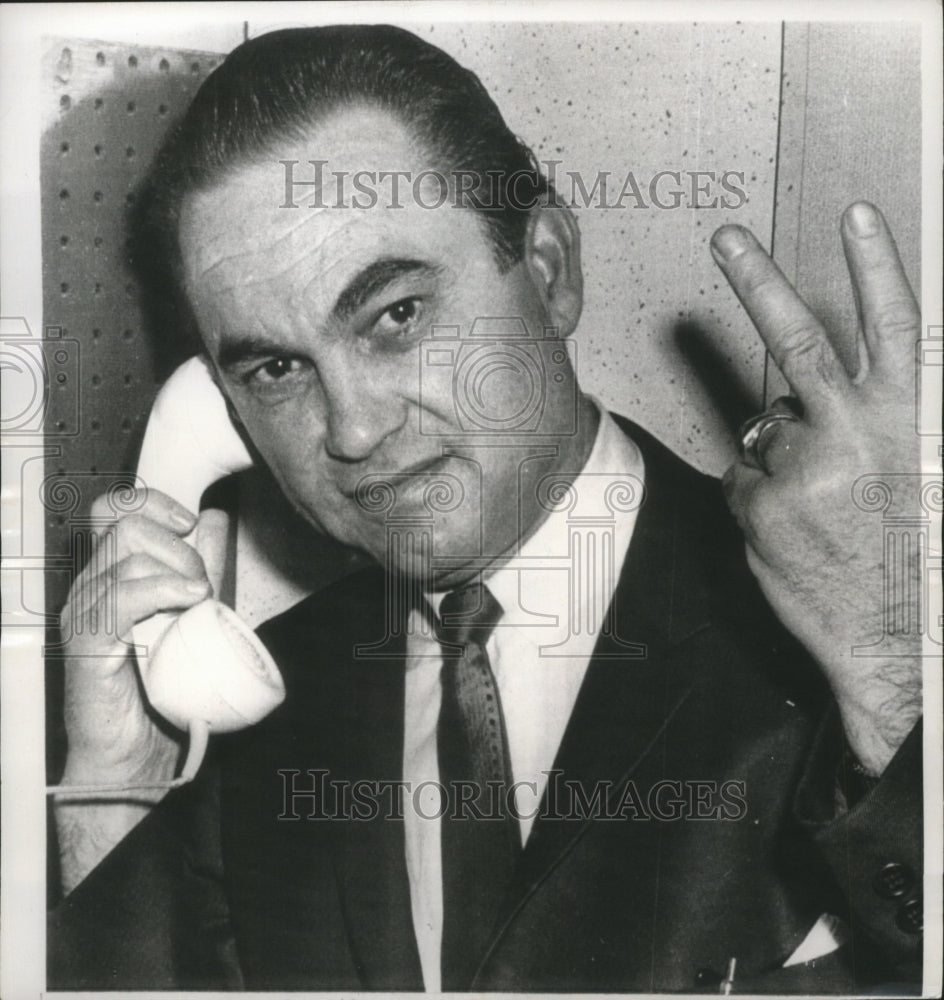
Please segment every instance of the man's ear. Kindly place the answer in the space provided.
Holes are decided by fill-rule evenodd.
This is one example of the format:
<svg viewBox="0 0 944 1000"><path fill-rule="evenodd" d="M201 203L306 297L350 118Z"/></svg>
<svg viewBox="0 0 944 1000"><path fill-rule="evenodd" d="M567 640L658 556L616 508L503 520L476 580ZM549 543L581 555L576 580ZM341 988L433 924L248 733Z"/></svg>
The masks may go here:
<svg viewBox="0 0 944 1000"><path fill-rule="evenodd" d="M525 242L525 259L539 292L543 298L551 320L551 324L559 328L560 336L566 337L574 331L581 315L583 302L583 284L580 254L580 235L576 220L570 209L565 206L542 206L532 210Z"/></svg>

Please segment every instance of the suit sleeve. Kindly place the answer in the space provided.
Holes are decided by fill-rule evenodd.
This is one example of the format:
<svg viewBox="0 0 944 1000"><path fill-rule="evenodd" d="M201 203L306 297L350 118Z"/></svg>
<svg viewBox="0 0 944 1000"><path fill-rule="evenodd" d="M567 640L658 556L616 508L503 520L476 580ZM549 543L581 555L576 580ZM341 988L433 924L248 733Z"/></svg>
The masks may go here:
<svg viewBox="0 0 944 1000"><path fill-rule="evenodd" d="M149 816L136 826L50 914L47 933L47 988L51 990L240 989L242 984L222 888L218 844L218 816L215 783L203 775L195 783L171 792Z"/></svg>
<svg viewBox="0 0 944 1000"><path fill-rule="evenodd" d="M922 725L918 722L882 775L857 801L846 804L840 792L845 743L837 712L832 711L821 728L795 798L795 816L806 829L832 873L849 909L846 915L857 951L877 947L898 979L920 983L923 918L922 882L923 858Z"/></svg>

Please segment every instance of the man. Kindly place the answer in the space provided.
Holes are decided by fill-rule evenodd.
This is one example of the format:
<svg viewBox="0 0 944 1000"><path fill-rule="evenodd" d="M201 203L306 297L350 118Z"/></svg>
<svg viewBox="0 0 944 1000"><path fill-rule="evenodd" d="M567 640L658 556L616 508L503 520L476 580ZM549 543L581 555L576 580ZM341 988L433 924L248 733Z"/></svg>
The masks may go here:
<svg viewBox="0 0 944 1000"><path fill-rule="evenodd" d="M870 522L850 516L850 486L864 472L913 468L907 397L919 318L890 234L876 209L861 202L846 211L841 231L861 313L860 371L849 377L818 324L747 231L728 225L713 236L712 251L794 391L746 430L744 456L724 480L738 535L715 483L687 468L639 428L604 412L581 391L561 341L576 330L583 304L578 231L476 78L435 48L396 28L350 27L278 32L241 45L207 81L158 163L157 207L211 367L237 424L297 510L329 536L365 551L378 564L308 599L259 630L285 676L287 702L256 728L219 739L198 780L159 804L59 802L57 815L68 895L51 919L51 987L523 990L751 990L846 993L916 979L920 953L920 659L904 637L888 659L850 656L883 613L882 554ZM67 672L69 755L63 784L154 784L173 776L180 745L148 711L130 656L77 628ZM182 542L195 518L169 498L156 493L117 526L115 570L77 579L64 622L117 595L121 635L156 612L191 607L210 593L200 555ZM333 179L410 178L397 194L352 205ZM294 187L294 164L325 167L309 188ZM553 576L563 537L571 561Z"/></svg>

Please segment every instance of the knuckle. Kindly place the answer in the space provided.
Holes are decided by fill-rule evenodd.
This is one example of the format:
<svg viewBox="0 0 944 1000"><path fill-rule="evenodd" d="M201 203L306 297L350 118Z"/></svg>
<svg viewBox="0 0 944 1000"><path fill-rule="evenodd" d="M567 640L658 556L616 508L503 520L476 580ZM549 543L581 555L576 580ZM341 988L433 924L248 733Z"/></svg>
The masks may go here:
<svg viewBox="0 0 944 1000"><path fill-rule="evenodd" d="M107 495L103 493L96 498L91 505L90 512L92 517L97 520L105 520L114 518L114 514L107 500Z"/></svg>
<svg viewBox="0 0 944 1000"><path fill-rule="evenodd" d="M186 564L188 575L197 577L203 579L206 575L206 566L203 561L203 558L197 550L188 545L185 552Z"/></svg>
<svg viewBox="0 0 944 1000"><path fill-rule="evenodd" d="M783 361L788 367L813 371L821 381L830 385L838 381L836 359L832 348L820 330L805 324L797 324L783 331L785 346L783 354Z"/></svg>
<svg viewBox="0 0 944 1000"><path fill-rule="evenodd" d="M150 574L154 570L156 562L148 553L138 551L131 554L123 560L122 575L126 577L135 578Z"/></svg>
<svg viewBox="0 0 944 1000"><path fill-rule="evenodd" d="M110 542L114 540L118 537L119 530L121 526L121 522L113 522L98 529L97 534L97 539L100 548L102 542L106 541Z"/></svg>
<svg viewBox="0 0 944 1000"><path fill-rule="evenodd" d="M145 527L147 520L141 513L131 513L124 516L115 527L115 530L123 541L127 543L130 539L140 534Z"/></svg>
<svg viewBox="0 0 944 1000"><path fill-rule="evenodd" d="M89 562L90 575L88 581L88 590L92 593L99 593L110 584L117 574L121 559L111 546L99 546Z"/></svg>
<svg viewBox="0 0 944 1000"><path fill-rule="evenodd" d="M877 332L892 335L913 335L916 340L920 334L920 316L916 307L910 300L899 298L876 306L871 324Z"/></svg>
<svg viewBox="0 0 944 1000"><path fill-rule="evenodd" d="M127 509L139 510L146 505L147 490L133 489L130 496L122 497L124 509L116 509L109 501L109 492L101 493L93 502L91 506L91 514L97 520L120 522L130 517L138 516Z"/></svg>
<svg viewBox="0 0 944 1000"><path fill-rule="evenodd" d="M130 550L137 550L152 543L155 537L160 537L164 529L151 517L141 512L127 514L115 527L118 534L120 543Z"/></svg>
<svg viewBox="0 0 944 1000"><path fill-rule="evenodd" d="M145 501L141 509L141 514L155 521L164 522L173 503L168 495L148 485L143 491Z"/></svg>
<svg viewBox="0 0 944 1000"><path fill-rule="evenodd" d="M782 337L787 354L797 357L806 357L813 356L817 352L822 351L825 345L825 341L821 331L811 323L801 320L796 320L785 324L782 328Z"/></svg>

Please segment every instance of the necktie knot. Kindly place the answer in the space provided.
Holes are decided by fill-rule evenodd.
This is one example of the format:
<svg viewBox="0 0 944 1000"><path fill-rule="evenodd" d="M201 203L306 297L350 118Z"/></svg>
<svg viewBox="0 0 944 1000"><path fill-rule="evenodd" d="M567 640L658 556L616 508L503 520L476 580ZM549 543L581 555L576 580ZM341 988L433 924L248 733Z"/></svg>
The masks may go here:
<svg viewBox="0 0 944 1000"><path fill-rule="evenodd" d="M502 606L483 583L474 583L446 594L442 600L436 626L437 639L445 645L455 645L465 648L470 642L484 648L492 632L503 614Z"/></svg>

